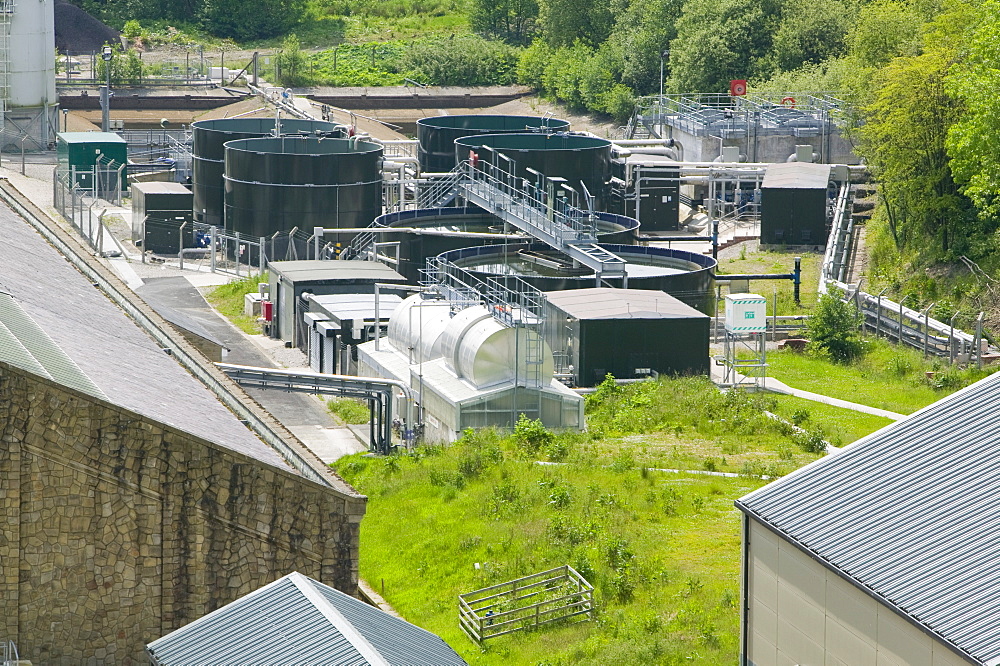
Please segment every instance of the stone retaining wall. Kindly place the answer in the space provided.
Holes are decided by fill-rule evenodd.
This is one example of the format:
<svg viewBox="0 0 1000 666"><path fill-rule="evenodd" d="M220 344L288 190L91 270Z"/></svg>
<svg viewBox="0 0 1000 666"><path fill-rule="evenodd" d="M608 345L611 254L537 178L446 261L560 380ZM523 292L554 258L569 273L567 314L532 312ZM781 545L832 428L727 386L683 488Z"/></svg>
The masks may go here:
<svg viewBox="0 0 1000 666"><path fill-rule="evenodd" d="M295 570L354 595L357 588L358 530L367 499L312 482L288 471L271 467L184 432L0 362L0 618L0 639L14 639L23 658L46 664L146 664L143 645L290 572Z"/></svg>

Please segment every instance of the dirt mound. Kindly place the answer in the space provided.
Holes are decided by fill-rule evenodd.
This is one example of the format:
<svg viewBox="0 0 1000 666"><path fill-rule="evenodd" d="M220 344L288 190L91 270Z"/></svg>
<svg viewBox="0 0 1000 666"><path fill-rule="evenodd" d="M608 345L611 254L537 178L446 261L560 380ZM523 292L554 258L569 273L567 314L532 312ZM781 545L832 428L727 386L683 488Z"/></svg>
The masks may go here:
<svg viewBox="0 0 1000 666"><path fill-rule="evenodd" d="M106 25L83 10L65 0L56 0L54 7L55 23L55 39L56 47L60 53L73 55L88 54L99 51L105 43L114 43L120 41L120 32Z"/></svg>

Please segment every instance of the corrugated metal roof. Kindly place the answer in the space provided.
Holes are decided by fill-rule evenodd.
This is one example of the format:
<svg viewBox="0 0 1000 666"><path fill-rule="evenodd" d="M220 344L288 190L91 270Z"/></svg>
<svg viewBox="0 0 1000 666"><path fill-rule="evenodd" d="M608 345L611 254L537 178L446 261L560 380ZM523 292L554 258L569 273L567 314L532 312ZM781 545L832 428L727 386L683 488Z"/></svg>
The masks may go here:
<svg viewBox="0 0 1000 666"><path fill-rule="evenodd" d="M832 456L821 459L736 501L738 507L781 533L949 643L983 664L1000 664L1000 505L1000 372L989 377L872 434Z"/></svg>
<svg viewBox="0 0 1000 666"><path fill-rule="evenodd" d="M707 315L691 307L665 292L653 290L631 290L608 288L587 288L583 289L545 292L545 295L550 304L578 319L608 319L647 318L662 319L694 318L705 319Z"/></svg>
<svg viewBox="0 0 1000 666"><path fill-rule="evenodd" d="M761 185L761 189L825 189L829 186L831 166L827 164L818 164L802 162L771 164L766 168L764 178Z"/></svg>
<svg viewBox="0 0 1000 666"><path fill-rule="evenodd" d="M149 644L147 650L159 666L191 666L217 664L303 664L318 665L463 666L467 663L437 636L298 573L292 573Z"/></svg>
<svg viewBox="0 0 1000 666"><path fill-rule="evenodd" d="M68 387L105 400L108 398L97 386L55 343L8 294L0 293L0 359L33 373L38 374Z"/></svg>

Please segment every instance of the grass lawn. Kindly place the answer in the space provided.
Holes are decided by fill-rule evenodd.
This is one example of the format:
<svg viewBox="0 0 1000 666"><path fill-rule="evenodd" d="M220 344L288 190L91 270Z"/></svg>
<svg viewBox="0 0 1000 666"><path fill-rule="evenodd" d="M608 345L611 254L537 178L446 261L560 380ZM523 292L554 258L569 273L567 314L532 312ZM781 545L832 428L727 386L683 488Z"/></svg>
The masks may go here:
<svg viewBox="0 0 1000 666"><path fill-rule="evenodd" d="M740 519L732 500L762 485L758 479L698 477L660 473L622 465L607 467L593 464L587 455L571 454L565 466L540 466L524 451L487 433L450 447L425 450L421 455L379 459L354 456L337 462L337 470L371 500L361 527L361 576L384 595L405 618L441 636L472 664L639 664L672 663L710 664L735 663L738 647ZM481 649L463 634L457 624L457 594L569 563L596 587L597 620L497 638Z"/></svg>
<svg viewBox="0 0 1000 666"><path fill-rule="evenodd" d="M883 340L869 340L869 352L861 360L851 364L836 364L809 354L799 354L789 350L769 352L767 358L769 375L797 388L903 414L909 414L988 374L988 370L950 368L941 360L925 360L914 350L898 348ZM936 373L931 379L926 376L926 372Z"/></svg>
<svg viewBox="0 0 1000 666"><path fill-rule="evenodd" d="M822 254L785 251L748 251L742 250L738 256L721 259L718 266L718 274L784 274L793 272L795 256L801 257L800 306L794 303L794 287L790 280L766 280L750 281L750 291L768 298L768 315L772 314L775 289L777 290L778 315L783 316L809 314L817 302L817 288L822 260ZM724 311L724 301L719 306L720 313ZM728 292L723 287L723 297Z"/></svg>
<svg viewBox="0 0 1000 666"><path fill-rule="evenodd" d="M247 293L257 292L259 283L268 281L268 273L253 275L218 286L209 292L206 297L209 303L242 331L252 335L261 333L261 327L256 317L249 317L243 314L244 298Z"/></svg>

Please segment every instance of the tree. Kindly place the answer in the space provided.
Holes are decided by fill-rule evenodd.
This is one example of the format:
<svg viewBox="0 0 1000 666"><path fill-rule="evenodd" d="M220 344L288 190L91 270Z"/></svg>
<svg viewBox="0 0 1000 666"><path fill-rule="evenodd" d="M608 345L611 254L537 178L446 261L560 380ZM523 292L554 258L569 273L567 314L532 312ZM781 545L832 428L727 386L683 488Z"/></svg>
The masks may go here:
<svg viewBox="0 0 1000 666"><path fill-rule="evenodd" d="M202 19L206 29L214 35L241 40L257 39L286 33L305 17L306 0L257 0L250 2L243 0L204 0L202 11Z"/></svg>
<svg viewBox="0 0 1000 666"><path fill-rule="evenodd" d="M859 149L880 183L880 200L889 229L898 248L909 246L929 251L931 258L965 253L976 226L974 211L970 201L960 193L952 175L945 143L949 130L963 115L964 108L960 100L949 94L944 80L957 57L957 40L954 34L960 15L944 14L925 30L921 54L893 58L872 76L873 91L863 109L865 123L860 131L862 143ZM935 242L925 243L927 237L933 238Z"/></svg>
<svg viewBox="0 0 1000 666"><path fill-rule="evenodd" d="M607 39L614 24L613 13L607 0L539 0L539 23L543 37L552 47L569 47L576 43L592 48L596 48Z"/></svg>
<svg viewBox="0 0 1000 666"><path fill-rule="evenodd" d="M842 55L846 49L846 35L853 18L851 8L844 0L812 0L808 2L794 2L786 5L780 23L774 36L770 59L776 71L790 71L801 67L806 64L818 64L833 56Z"/></svg>
<svg viewBox="0 0 1000 666"><path fill-rule="evenodd" d="M483 36L502 40L512 44L522 45L529 42L535 33L539 9L537 0L471 0L469 21L473 31Z"/></svg>
<svg viewBox="0 0 1000 666"><path fill-rule="evenodd" d="M677 24L677 36L670 44L671 88L676 91L721 92L728 90L729 80L739 78L767 78L772 66L766 61L781 14L782 0L687 0Z"/></svg>
<svg viewBox="0 0 1000 666"><path fill-rule="evenodd" d="M974 10L973 18L963 39L966 58L951 69L945 80L946 88L962 103L965 113L949 128L946 146L951 159L951 167L963 190L977 205L981 216L992 232L1000 215L1000 155L996 152L1000 142L1000 108L995 98L1000 85L1000 70L996 67L1000 59L1000 41L996 38L1000 31L1000 1L988 0Z"/></svg>
<svg viewBox="0 0 1000 666"><path fill-rule="evenodd" d="M837 362L847 363L863 355L864 347L859 333L863 317L854 304L843 301L836 295L825 294L820 297L819 303L808 321L806 333L810 341L810 349Z"/></svg>

